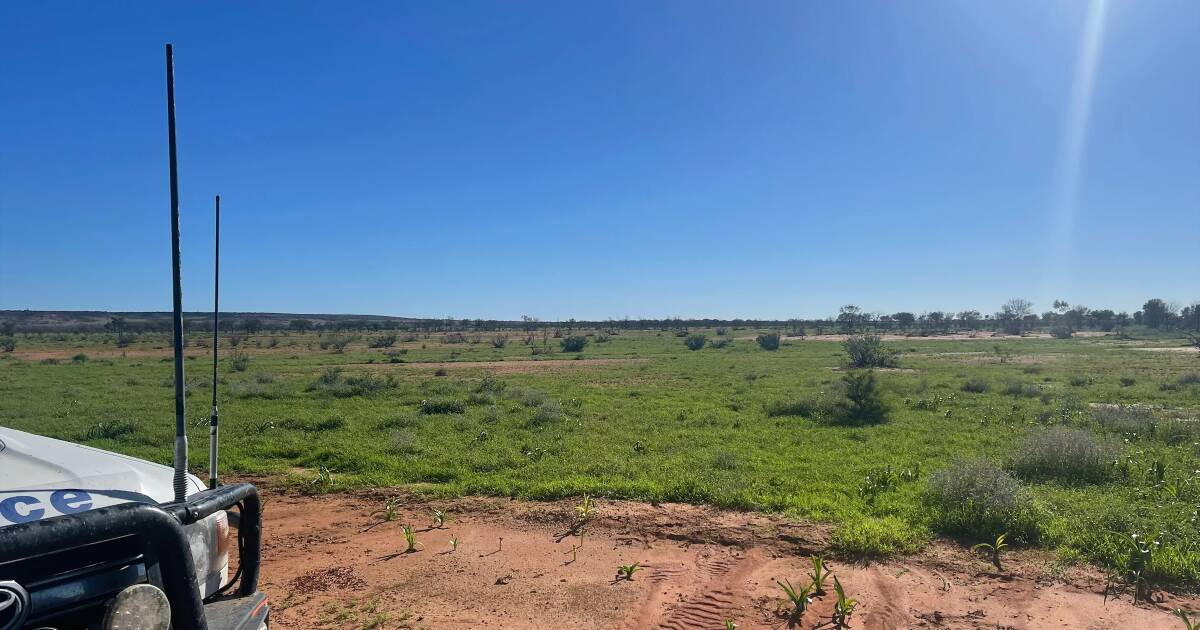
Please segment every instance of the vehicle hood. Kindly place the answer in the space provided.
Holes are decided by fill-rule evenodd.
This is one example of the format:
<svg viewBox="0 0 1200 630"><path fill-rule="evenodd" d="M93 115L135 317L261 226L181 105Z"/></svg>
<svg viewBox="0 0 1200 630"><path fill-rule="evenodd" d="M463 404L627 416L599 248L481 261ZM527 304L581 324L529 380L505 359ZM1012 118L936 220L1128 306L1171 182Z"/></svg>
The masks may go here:
<svg viewBox="0 0 1200 630"><path fill-rule="evenodd" d="M98 449L7 428L0 426L0 527L12 524L126 502L164 503L173 500L173 468ZM204 489L203 482L189 474L189 494Z"/></svg>

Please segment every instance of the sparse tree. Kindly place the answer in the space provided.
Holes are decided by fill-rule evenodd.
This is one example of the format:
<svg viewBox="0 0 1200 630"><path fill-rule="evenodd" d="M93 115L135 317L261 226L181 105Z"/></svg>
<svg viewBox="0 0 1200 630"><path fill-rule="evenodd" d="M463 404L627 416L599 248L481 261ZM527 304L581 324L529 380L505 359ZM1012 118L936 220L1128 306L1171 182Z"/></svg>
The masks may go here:
<svg viewBox="0 0 1200 630"><path fill-rule="evenodd" d="M312 329L314 324L308 319L292 319L289 323L290 329L296 332L302 333Z"/></svg>
<svg viewBox="0 0 1200 630"><path fill-rule="evenodd" d="M1014 298L1007 301L1002 307L1001 311L997 314L996 318L1001 324L1005 332L1009 334L1019 334L1023 331L1026 324L1025 318L1033 314L1032 309L1033 304L1030 302L1021 298Z"/></svg>
<svg viewBox="0 0 1200 630"><path fill-rule="evenodd" d="M249 318L246 318L241 321L242 326L246 333L251 334L255 334L262 329L262 321L258 318L253 317Z"/></svg>
<svg viewBox="0 0 1200 630"><path fill-rule="evenodd" d="M980 312L976 310L967 310L959 313L958 318L967 329L973 330L977 328L982 318Z"/></svg>
<svg viewBox="0 0 1200 630"><path fill-rule="evenodd" d="M914 314L910 312L897 312L892 315L892 319L898 324L901 329L911 328L916 320L916 318Z"/></svg>
<svg viewBox="0 0 1200 630"><path fill-rule="evenodd" d="M845 329L850 331L854 330L861 319L862 315L861 309L856 305L851 304L843 306L839 309L839 314L836 321Z"/></svg>
<svg viewBox="0 0 1200 630"><path fill-rule="evenodd" d="M1155 298L1147 301L1143 306L1142 311L1142 323L1148 327L1156 329L1162 328L1168 324L1170 315L1172 314L1167 304L1161 299Z"/></svg>

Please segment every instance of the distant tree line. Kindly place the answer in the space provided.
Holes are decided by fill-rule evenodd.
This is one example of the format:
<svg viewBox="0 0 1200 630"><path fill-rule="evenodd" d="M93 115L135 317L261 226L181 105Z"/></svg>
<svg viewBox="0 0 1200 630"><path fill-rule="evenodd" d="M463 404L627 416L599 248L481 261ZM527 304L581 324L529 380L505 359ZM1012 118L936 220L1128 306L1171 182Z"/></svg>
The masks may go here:
<svg viewBox="0 0 1200 630"><path fill-rule="evenodd" d="M1037 314L1031 301L1013 297L991 314L976 310L879 313L867 311L854 304L841 307L837 314L826 318L775 320L764 319L656 318L551 321L525 315L519 320L436 318L397 318L378 316L301 316L231 313L219 315L220 329L226 333L333 332L403 331L413 333L536 331L551 330L568 335L578 329L601 330L609 334L639 330L654 330L684 335L691 329L775 329L790 335L873 332L916 334L945 334L970 331L1022 334L1034 331L1049 331L1058 336L1069 336L1075 332L1089 330L1109 332L1136 326L1154 330L1200 333L1200 301L1183 307L1158 298L1148 300L1134 313L1097 309L1056 299L1051 309ZM167 313L113 314L105 322L99 312L88 312L90 319L74 322L67 316L48 324L33 317L34 311L0 311L0 338L31 332L111 332L120 336L171 331L171 319ZM186 331L212 330L212 314L189 313L183 317Z"/></svg>

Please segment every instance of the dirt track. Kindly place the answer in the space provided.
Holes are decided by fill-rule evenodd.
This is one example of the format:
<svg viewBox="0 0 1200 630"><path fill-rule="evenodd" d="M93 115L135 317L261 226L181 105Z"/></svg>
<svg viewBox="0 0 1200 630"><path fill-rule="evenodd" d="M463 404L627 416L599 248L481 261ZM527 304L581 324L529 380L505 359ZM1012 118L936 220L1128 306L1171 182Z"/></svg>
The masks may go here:
<svg viewBox="0 0 1200 630"><path fill-rule="evenodd" d="M477 498L430 502L404 496L397 520L375 524L369 513L383 505L384 495L302 497L267 491L263 586L271 598L274 620L279 628L722 628L729 618L741 629L786 627L787 620L778 613L782 594L774 580L787 579L798 585L811 569L810 556L827 547L828 527L799 524L760 514L725 512L693 506L600 501L597 514L582 528L583 538L571 533L574 502L539 503ZM1127 595L1104 603L1104 578L1088 568L1052 573L1050 555L1031 551L1011 553L1002 573L954 544L938 543L918 557L864 566L830 559L830 567L861 606L852 618L851 628L1179 628L1168 608L1200 608L1200 600L1172 598L1155 606L1134 606ZM803 618L800 628L828 627L834 597L831 585ZM416 525L420 551L404 554L401 524ZM616 566L636 562L644 566L631 581L614 580ZM452 519L443 529L430 529L430 508L449 510ZM450 538L459 538L458 550L451 550ZM571 546L580 546L573 561Z"/></svg>

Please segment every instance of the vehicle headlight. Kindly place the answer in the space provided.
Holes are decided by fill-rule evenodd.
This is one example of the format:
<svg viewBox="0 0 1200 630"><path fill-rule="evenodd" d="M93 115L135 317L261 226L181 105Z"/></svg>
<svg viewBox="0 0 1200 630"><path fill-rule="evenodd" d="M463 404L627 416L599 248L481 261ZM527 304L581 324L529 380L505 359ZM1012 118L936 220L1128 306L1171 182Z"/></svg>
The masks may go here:
<svg viewBox="0 0 1200 630"><path fill-rule="evenodd" d="M151 584L137 584L125 588L112 600L106 613L102 627L105 630L166 630L170 627L171 619L170 605L166 593Z"/></svg>
<svg viewBox="0 0 1200 630"><path fill-rule="evenodd" d="M188 541L196 572L196 576L202 599L216 592L228 580L229 552L230 542L228 517L225 511L221 510L197 522L185 527L185 533Z"/></svg>

